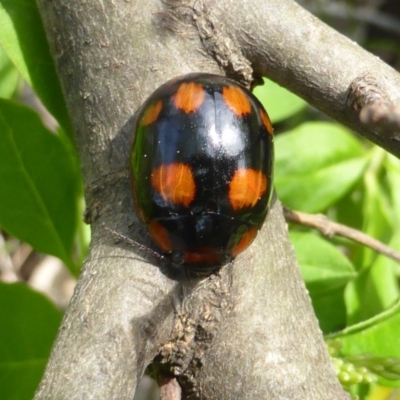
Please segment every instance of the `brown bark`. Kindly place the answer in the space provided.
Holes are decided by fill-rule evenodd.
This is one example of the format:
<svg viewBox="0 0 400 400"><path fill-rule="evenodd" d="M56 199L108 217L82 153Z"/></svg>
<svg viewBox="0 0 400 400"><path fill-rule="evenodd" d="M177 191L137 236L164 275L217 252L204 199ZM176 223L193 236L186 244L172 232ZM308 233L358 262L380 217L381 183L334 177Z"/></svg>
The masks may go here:
<svg viewBox="0 0 400 400"><path fill-rule="evenodd" d="M184 73L198 71L230 74L246 84L250 83L252 67L257 74L269 76L299 94L335 118L396 154L400 154L399 145L395 138L361 125L349 99L349 89L352 83L366 72L375 74L381 96L391 102L399 100L400 78L394 71L307 13L294 2L287 0L150 1L94 0L38 0L39 6L72 118L84 177L89 219L92 223L93 238L89 255L70 306L66 314L36 399L132 399L138 382L148 364L157 356L157 360L167 362L183 389L183 398L224 399L348 399L336 379L306 291L298 270L279 203L275 201L266 223L255 242L248 251L218 273L206 279L171 279L167 268L149 253L115 238L105 227L113 229L145 245L151 245L134 212L129 187L128 159L131 140L132 116L146 97L159 85L170 78Z"/></svg>

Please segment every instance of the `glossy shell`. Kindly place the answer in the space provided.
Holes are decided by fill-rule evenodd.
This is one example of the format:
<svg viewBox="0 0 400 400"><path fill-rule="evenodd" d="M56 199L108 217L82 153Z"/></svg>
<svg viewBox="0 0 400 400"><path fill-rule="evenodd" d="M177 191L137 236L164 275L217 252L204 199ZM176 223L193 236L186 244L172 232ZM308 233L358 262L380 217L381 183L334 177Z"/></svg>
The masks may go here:
<svg viewBox="0 0 400 400"><path fill-rule="evenodd" d="M135 125L135 137L131 157L132 188L137 212L141 219L147 224L149 232L157 246L165 253L169 254L175 263L200 266L221 265L247 248L256 236L267 215L272 189L273 163L273 136L272 127L267 113L257 99L248 91L225 77L207 74L190 74L167 82L155 91L145 102L138 115Z"/></svg>

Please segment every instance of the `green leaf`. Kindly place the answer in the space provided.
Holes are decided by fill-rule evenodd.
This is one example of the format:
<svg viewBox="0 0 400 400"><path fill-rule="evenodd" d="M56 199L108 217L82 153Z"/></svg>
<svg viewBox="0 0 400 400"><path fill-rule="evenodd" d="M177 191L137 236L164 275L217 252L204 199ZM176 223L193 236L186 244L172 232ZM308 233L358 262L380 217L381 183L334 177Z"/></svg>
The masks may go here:
<svg viewBox="0 0 400 400"><path fill-rule="evenodd" d="M322 330L326 333L342 328L345 324L346 320L346 312L344 304L344 289L346 284L357 276L352 264L337 248L325 240L314 234L308 233L291 232L290 235L300 267L301 273L311 296L314 308Z"/></svg>
<svg viewBox="0 0 400 400"><path fill-rule="evenodd" d="M390 204L392 205L393 213L391 217L392 222L394 227L398 227L400 224L400 189L399 191L400 183L400 160L394 156L390 154L386 154L385 162L387 183L388 187L390 191Z"/></svg>
<svg viewBox="0 0 400 400"><path fill-rule="evenodd" d="M337 222L354 228L355 229L362 230L363 221L364 219L363 208L364 189L362 180L355 187L337 202L328 210L329 215ZM349 242L346 247L352 252L354 251L354 247L359 245L354 242Z"/></svg>
<svg viewBox="0 0 400 400"><path fill-rule="evenodd" d="M357 276L355 270L350 260L333 245L324 239L312 233L291 232L290 237L295 249L296 255L301 267L301 272L309 290L316 294L325 293L336 287L342 287Z"/></svg>
<svg viewBox="0 0 400 400"><path fill-rule="evenodd" d="M61 314L48 299L21 283L7 284L0 282L0 324L1 328L0 333L0 398L10 400L31 400L39 383L49 356L62 316Z"/></svg>
<svg viewBox="0 0 400 400"><path fill-rule="evenodd" d="M0 46L0 98L9 98L13 95L16 90L18 82L18 76L19 78L18 72L15 68L2 48Z"/></svg>
<svg viewBox="0 0 400 400"><path fill-rule="evenodd" d="M330 336L330 338L338 339L342 344L341 352L346 355L353 356L360 354L370 354L378 356L395 357L400 357L400 301L397 301L391 308L370 319L347 328L338 334ZM395 385L399 386L400 382L391 382L385 381L385 385Z"/></svg>
<svg viewBox="0 0 400 400"><path fill-rule="evenodd" d="M55 66L52 58L49 49L41 18L39 14L35 0L0 0L0 44L6 52L23 77L34 90L49 111L70 136L72 131L69 117L59 81L56 72Z"/></svg>
<svg viewBox="0 0 400 400"><path fill-rule="evenodd" d="M0 100L0 179L2 183L0 187L0 225L11 234L30 244L39 251L54 255L60 258L73 270L73 264L71 257L77 218L78 177L70 155L58 137L53 134L43 126L37 114L28 108L6 100Z"/></svg>
<svg viewBox="0 0 400 400"><path fill-rule="evenodd" d="M328 293L315 296L310 293L311 298L314 311L318 319L320 328L325 335L343 329L346 323L346 310L343 293L343 286L338 288L334 288Z"/></svg>
<svg viewBox="0 0 400 400"><path fill-rule="evenodd" d="M264 85L255 87L253 94L259 99L266 109L271 120L275 124L296 114L306 107L307 103L303 100L294 94L270 80L264 78Z"/></svg>
<svg viewBox="0 0 400 400"><path fill-rule="evenodd" d="M362 210L364 217L362 231L368 235L384 242L389 242L393 233L393 229L397 231L397 226L393 226L392 221L392 217L390 211L392 207L390 203L390 199L387 191L382 184L383 180L384 161L386 158L386 153L382 148L375 147L371 153L369 164L364 174L364 189ZM377 253L372 249L365 247L361 247L355 260L356 264L362 267L370 266L377 257Z"/></svg>
<svg viewBox="0 0 400 400"><path fill-rule="evenodd" d="M368 160L360 143L351 133L341 126L332 123L320 122L304 123L292 131L277 136L275 143L276 154L275 171L275 184L280 198L284 204L291 208L307 212L321 212L343 196L361 179Z"/></svg>
<svg viewBox="0 0 400 400"><path fill-rule="evenodd" d="M378 255L371 266L362 270L357 279L350 283L346 289L345 294L345 300L348 312L347 324L352 325L370 318L380 313L386 309L398 299L400 294L398 283L398 278L396 272L396 262L383 255ZM395 247L400 242L400 233L397 233L389 244L389 247Z"/></svg>

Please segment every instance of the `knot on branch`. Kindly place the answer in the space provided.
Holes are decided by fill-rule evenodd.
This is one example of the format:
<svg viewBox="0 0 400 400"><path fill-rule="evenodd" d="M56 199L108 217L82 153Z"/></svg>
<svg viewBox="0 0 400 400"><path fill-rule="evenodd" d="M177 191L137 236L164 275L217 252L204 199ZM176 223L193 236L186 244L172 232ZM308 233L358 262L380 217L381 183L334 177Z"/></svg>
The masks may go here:
<svg viewBox="0 0 400 400"><path fill-rule="evenodd" d="M236 80L244 86L250 88L253 78L253 72L250 61L244 56L239 45L231 37L226 31L224 24L220 20L216 20L202 1L198 1L195 6L193 18L196 24L202 42L207 52L215 58L218 63L230 77Z"/></svg>
<svg viewBox="0 0 400 400"><path fill-rule="evenodd" d="M359 112L365 106L372 103L381 102L384 100L382 94L379 84L375 77L368 73L360 76L353 80L349 87L349 91L347 99L347 106L348 106Z"/></svg>
<svg viewBox="0 0 400 400"><path fill-rule="evenodd" d="M367 105L361 110L360 115L360 121L364 124L372 127L376 126L382 131L386 132L392 137L400 137L400 104L396 104L383 102L378 102L373 104Z"/></svg>
<svg viewBox="0 0 400 400"><path fill-rule="evenodd" d="M375 77L367 73L353 80L349 88L349 93L347 99L347 105L359 113L360 122L367 126L375 128L380 132L389 135L391 138L400 136L400 104L393 104L383 96L383 92Z"/></svg>
<svg viewBox="0 0 400 400"><path fill-rule="evenodd" d="M177 313L174 329L171 335L171 339L161 347L157 361L166 366L167 372L163 366L163 373L171 374L175 376L180 384L185 395L185 399L201 399L201 386L199 380L199 375L204 359L204 354L211 346L222 318L231 310L230 292L229 288L230 284L225 282L226 278L231 279L226 275L225 277L218 273L201 282L193 294L186 296L181 312Z"/></svg>
<svg viewBox="0 0 400 400"><path fill-rule="evenodd" d="M229 77L236 80L244 86L250 89L253 79L253 72L250 61L243 55L240 45L236 42L228 32L222 20L217 20L206 5L204 1L200 0L196 1L190 0L177 2L173 0L163 0L165 8L164 12L159 15L163 27L186 38L189 37L193 38L192 28L194 27L196 32L202 43L206 52L216 60L219 65Z"/></svg>

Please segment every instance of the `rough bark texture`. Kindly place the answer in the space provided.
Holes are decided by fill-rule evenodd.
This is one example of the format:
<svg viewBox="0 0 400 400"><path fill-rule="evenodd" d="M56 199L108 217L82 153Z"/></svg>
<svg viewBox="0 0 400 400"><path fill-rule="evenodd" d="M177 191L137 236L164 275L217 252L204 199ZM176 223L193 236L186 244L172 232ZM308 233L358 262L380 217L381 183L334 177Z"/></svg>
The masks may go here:
<svg viewBox="0 0 400 400"><path fill-rule="evenodd" d="M392 101L399 98L400 79L392 70L354 44L328 28L289 0L158 1L88 0L37 0L72 118L84 177L89 220L92 224L93 237L89 256L61 328L36 399L132 399L138 382L148 364L157 356L157 361L166 363L181 384L184 398L223 399L348 399L336 379L304 285L300 277L279 203L275 201L265 226L249 250L217 274L205 279L171 279L168 269L142 249L117 240L105 227L111 228L150 247L149 240L133 211L129 187L128 158L131 141L132 116L146 97L158 86L171 77L194 71L228 73L245 84L250 84L252 66L257 74L270 76L337 119L396 154L400 154L398 140L362 127L353 108L346 103L350 84L368 70L377 75L383 97Z"/></svg>

